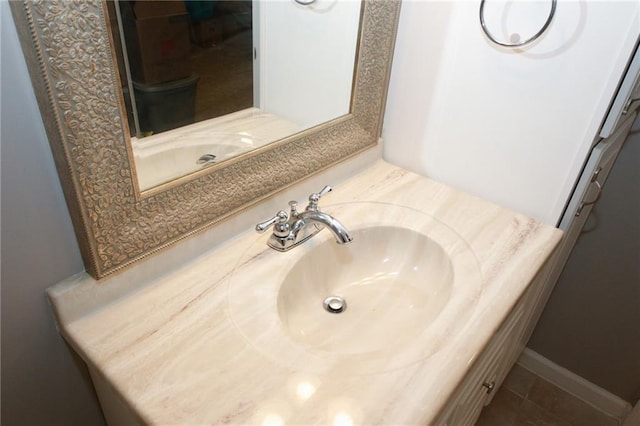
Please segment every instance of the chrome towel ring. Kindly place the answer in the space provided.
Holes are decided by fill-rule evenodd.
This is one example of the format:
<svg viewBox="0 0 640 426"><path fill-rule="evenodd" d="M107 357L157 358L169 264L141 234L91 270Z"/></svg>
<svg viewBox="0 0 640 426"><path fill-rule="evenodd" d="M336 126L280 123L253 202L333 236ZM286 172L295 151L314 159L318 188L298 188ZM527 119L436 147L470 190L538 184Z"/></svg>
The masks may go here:
<svg viewBox="0 0 640 426"><path fill-rule="evenodd" d="M484 10L485 0L481 0L479 13L480 23L483 31L488 38L495 44L505 47L518 47L523 46L532 42L539 38L546 30L549 26L555 14L556 8L557 0L551 0L551 7L549 15L546 21L539 31L531 37L523 41L511 42L505 42L497 40L487 28L484 17Z"/></svg>

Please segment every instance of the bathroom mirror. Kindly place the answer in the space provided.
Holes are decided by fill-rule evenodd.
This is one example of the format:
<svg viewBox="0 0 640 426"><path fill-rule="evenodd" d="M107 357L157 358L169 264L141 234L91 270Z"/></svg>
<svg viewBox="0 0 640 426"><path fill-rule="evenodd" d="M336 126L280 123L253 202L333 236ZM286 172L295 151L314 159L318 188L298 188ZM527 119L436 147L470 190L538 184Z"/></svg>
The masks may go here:
<svg viewBox="0 0 640 426"><path fill-rule="evenodd" d="M121 86L108 19L108 2L95 0L59 1L35 1L23 0L10 3L63 189L87 272L99 280L208 227L296 182L376 145L379 139L400 6L400 0L364 0L362 8L351 103L347 114L200 171L146 191L139 190Z"/></svg>
<svg viewBox="0 0 640 426"><path fill-rule="evenodd" d="M362 1L317 0L307 5L294 1L246 0L222 1L198 0L176 0L148 1L116 0L110 10L113 38L118 56L119 73L125 102L139 187L143 191L243 154L283 138L349 113Z"/></svg>

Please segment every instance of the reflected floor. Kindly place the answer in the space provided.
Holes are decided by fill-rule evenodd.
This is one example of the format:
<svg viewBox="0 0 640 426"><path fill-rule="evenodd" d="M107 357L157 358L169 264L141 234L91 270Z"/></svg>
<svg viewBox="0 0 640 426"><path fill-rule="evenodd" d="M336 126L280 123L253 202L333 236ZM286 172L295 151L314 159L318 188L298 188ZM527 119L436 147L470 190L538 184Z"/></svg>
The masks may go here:
<svg viewBox="0 0 640 426"><path fill-rule="evenodd" d="M505 381L489 406L485 407L478 421L475 426L515 426L528 425L551 426L613 426L621 424L618 420L608 416L579 399L573 396L520 366L516 364L507 377Z"/></svg>
<svg viewBox="0 0 640 426"><path fill-rule="evenodd" d="M200 76L196 98L195 121L198 122L248 108L253 107L253 53L251 11L250 2L247 7L243 2L230 2L229 6L236 6L237 10L232 13L227 13L221 21L224 25L224 29L221 39L211 47L202 47L192 43L190 61L192 70Z"/></svg>

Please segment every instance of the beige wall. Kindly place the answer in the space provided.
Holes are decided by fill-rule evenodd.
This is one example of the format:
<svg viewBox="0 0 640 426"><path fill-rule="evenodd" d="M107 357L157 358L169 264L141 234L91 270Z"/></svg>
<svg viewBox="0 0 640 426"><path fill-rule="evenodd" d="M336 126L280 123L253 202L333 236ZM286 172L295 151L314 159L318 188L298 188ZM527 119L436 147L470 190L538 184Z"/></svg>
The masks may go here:
<svg viewBox="0 0 640 426"><path fill-rule="evenodd" d="M530 348L551 360L627 401L634 403L640 399L640 118L638 118L623 148L604 187L603 195L593 211L573 251L529 344Z"/></svg>
<svg viewBox="0 0 640 426"><path fill-rule="evenodd" d="M7 1L1 1L1 106L2 110L1 125L1 317L1 423L7 425L104 425L100 409L82 365L78 363L57 332L51 311L45 297L45 288L84 269L61 190Z"/></svg>

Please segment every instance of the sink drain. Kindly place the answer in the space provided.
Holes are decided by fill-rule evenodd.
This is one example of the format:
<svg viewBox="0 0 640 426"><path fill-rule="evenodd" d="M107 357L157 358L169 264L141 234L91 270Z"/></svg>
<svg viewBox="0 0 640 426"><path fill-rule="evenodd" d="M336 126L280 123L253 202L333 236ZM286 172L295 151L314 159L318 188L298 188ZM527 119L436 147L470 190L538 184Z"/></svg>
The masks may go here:
<svg viewBox="0 0 640 426"><path fill-rule="evenodd" d="M324 300L323 305L325 310L330 313L337 314L342 312L346 309L347 305L345 300L341 297L337 296L329 296Z"/></svg>

